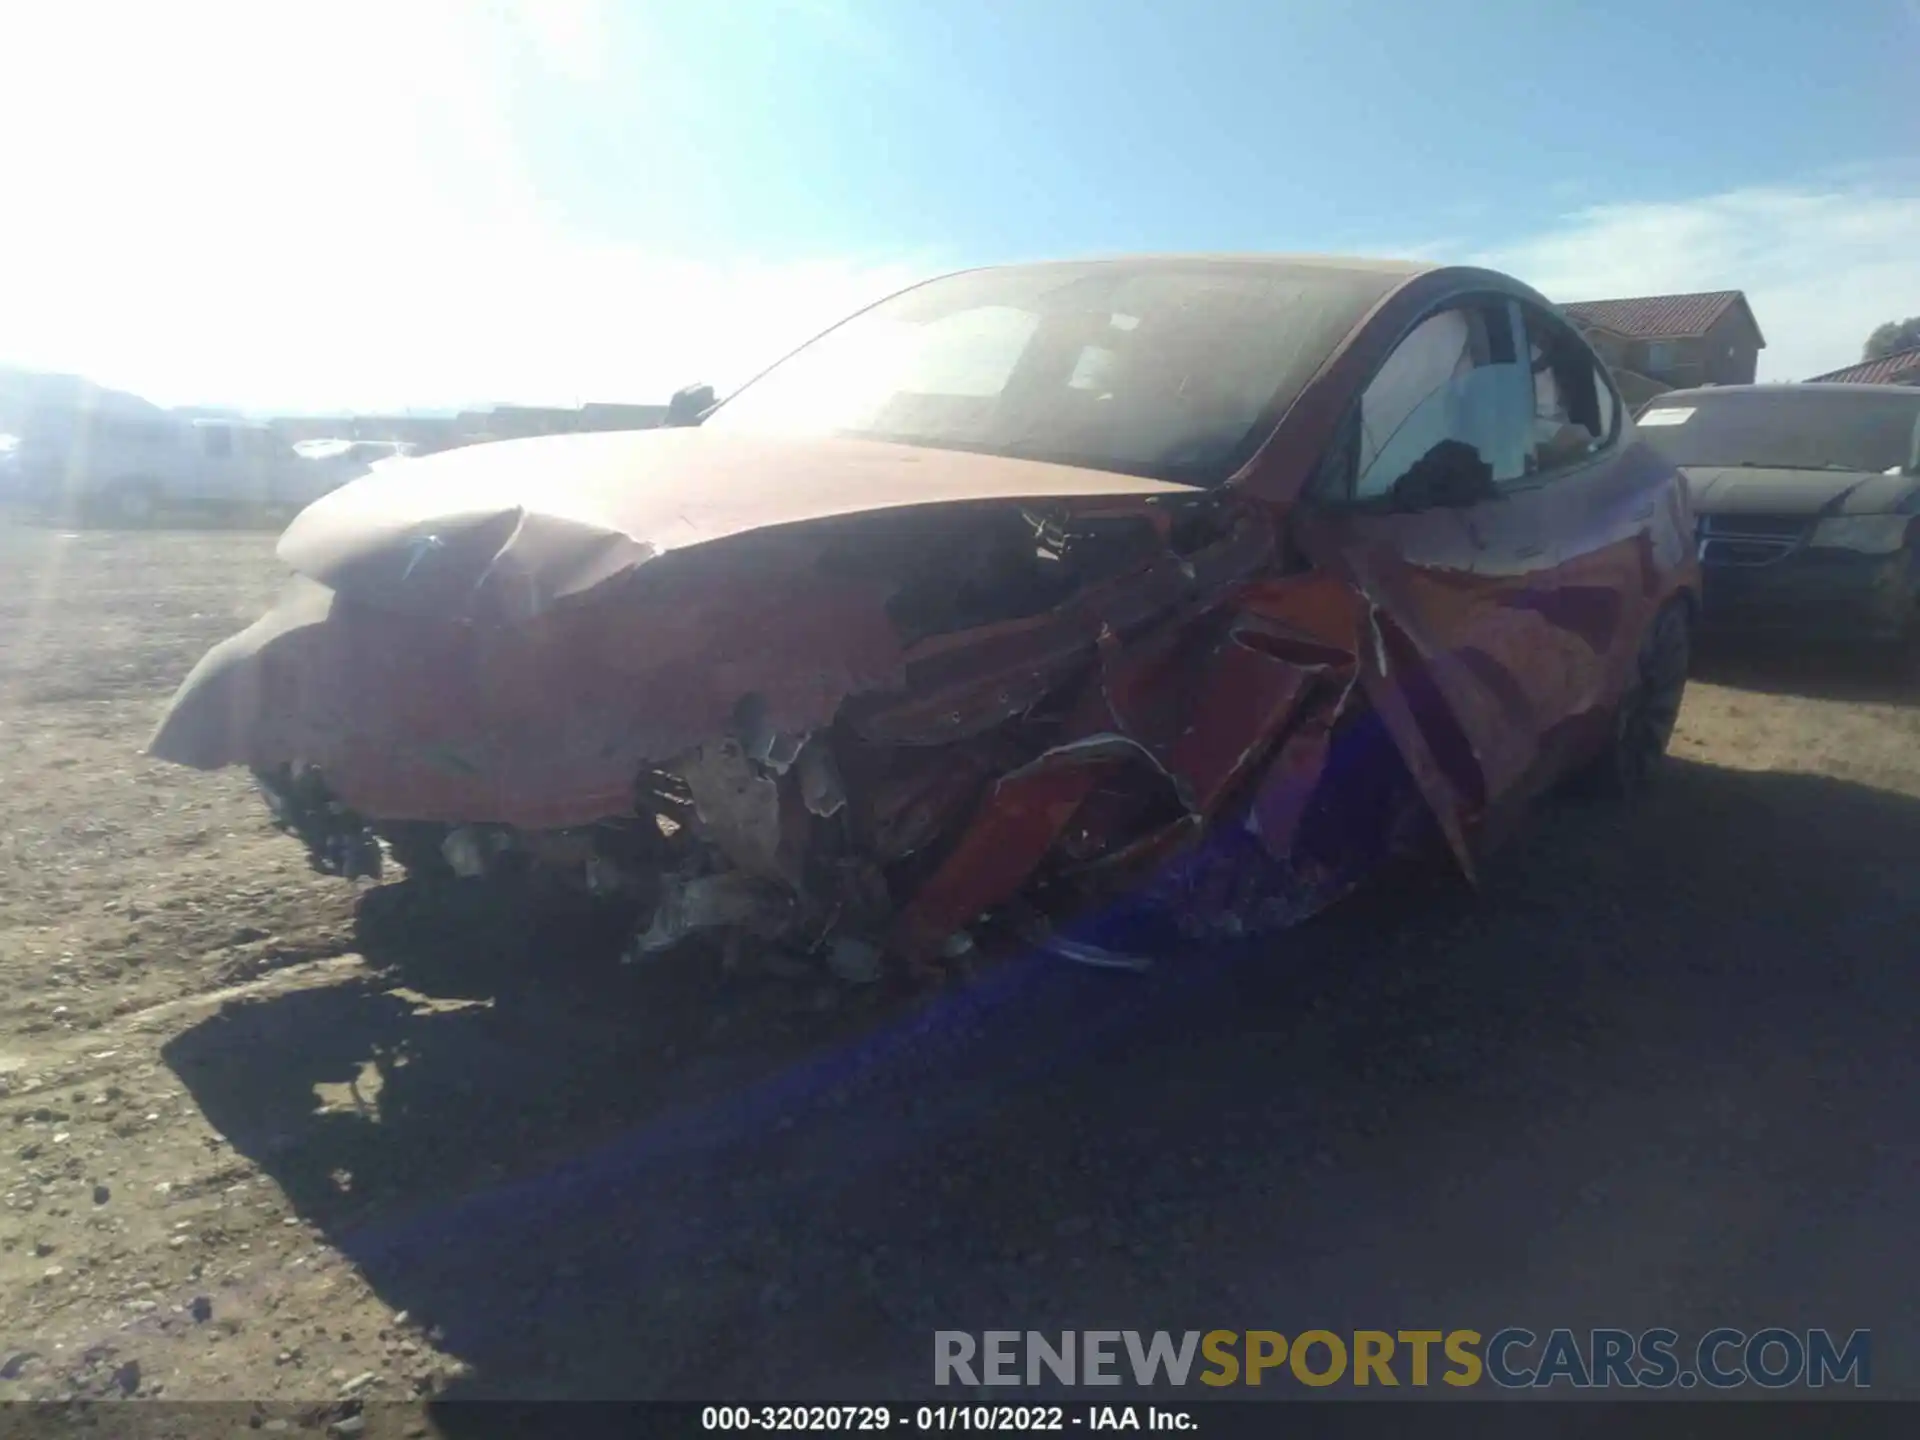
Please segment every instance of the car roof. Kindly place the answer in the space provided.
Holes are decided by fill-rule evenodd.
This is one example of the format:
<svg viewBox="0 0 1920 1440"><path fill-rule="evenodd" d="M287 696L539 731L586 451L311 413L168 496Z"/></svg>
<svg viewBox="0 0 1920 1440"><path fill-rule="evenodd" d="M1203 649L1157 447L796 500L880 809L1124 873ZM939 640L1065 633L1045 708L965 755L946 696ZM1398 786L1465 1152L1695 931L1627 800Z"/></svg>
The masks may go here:
<svg viewBox="0 0 1920 1440"><path fill-rule="evenodd" d="M1099 266L1169 268L1271 269L1276 272L1312 270L1348 274L1409 278L1445 267L1430 262L1363 256L1300 253L1226 252L1154 252L1055 258L970 268L974 270L1058 268L1081 269ZM970 273L966 269L949 274Z"/></svg>
<svg viewBox="0 0 1920 1440"><path fill-rule="evenodd" d="M1858 395L1905 396L1920 405L1920 388L1891 384L1858 384L1843 382L1778 382L1744 385L1708 386L1664 392L1649 403L1653 406L1671 404L1681 399L1694 400L1704 397L1723 395L1841 394Z"/></svg>

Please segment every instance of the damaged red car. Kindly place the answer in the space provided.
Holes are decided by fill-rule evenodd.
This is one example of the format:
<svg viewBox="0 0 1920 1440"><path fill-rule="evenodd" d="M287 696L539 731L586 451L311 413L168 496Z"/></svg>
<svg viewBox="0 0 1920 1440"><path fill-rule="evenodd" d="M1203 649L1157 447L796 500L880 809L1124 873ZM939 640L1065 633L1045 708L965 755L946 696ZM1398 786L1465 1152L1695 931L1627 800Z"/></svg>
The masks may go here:
<svg viewBox="0 0 1920 1440"><path fill-rule="evenodd" d="M937 278L878 303L812 341L687 426L481 444L351 483L302 512L278 544L295 577L270 613L208 654L185 680L150 744L151 755L199 768L249 766L278 820L328 873L376 876L387 859L423 880L518 872L630 907L634 956L695 938L778 951L851 978L938 968L985 936L1025 935L1092 962L1128 963L1113 916L1207 937L1294 923L1352 888L1398 851L1430 844L1466 872L1530 797L1575 771L1632 790L1663 756L1684 690L1698 581L1685 491L1673 466L1639 439L1603 364L1539 294L1492 271L1340 259L1164 257L994 267Z"/></svg>

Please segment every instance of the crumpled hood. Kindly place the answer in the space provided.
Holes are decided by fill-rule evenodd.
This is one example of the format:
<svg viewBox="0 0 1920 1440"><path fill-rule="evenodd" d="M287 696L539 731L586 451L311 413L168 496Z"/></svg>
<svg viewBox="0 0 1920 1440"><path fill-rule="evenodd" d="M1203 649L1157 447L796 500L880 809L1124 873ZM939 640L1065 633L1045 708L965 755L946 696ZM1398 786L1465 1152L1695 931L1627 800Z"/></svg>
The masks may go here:
<svg viewBox="0 0 1920 1440"><path fill-rule="evenodd" d="M1697 514L1815 514L1831 507L1834 514L1872 514L1893 511L1916 489L1914 477L1867 472L1739 467L1683 467L1693 508Z"/></svg>
<svg viewBox="0 0 1920 1440"><path fill-rule="evenodd" d="M868 511L959 502L1191 494L1194 487L1054 464L855 440L744 436L689 428L558 436L478 445L417 460L355 480L314 503L298 516L279 541L278 555L290 568L356 600L383 609L453 619L523 621L666 553L753 531Z"/></svg>

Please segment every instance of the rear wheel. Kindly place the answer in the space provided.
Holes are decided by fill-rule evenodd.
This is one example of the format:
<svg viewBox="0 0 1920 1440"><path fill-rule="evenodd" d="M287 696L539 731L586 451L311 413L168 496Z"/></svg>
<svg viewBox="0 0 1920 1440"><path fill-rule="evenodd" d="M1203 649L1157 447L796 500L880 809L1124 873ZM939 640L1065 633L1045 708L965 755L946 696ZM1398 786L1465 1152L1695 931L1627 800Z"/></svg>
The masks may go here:
<svg viewBox="0 0 1920 1440"><path fill-rule="evenodd" d="M1663 608L1648 628L1637 655L1635 673L1616 710L1611 738L1605 751L1596 758L1585 777L1589 788L1603 794L1625 797L1638 794L1654 782L1662 768L1683 699L1691 658L1691 620L1684 602L1676 601Z"/></svg>
<svg viewBox="0 0 1920 1440"><path fill-rule="evenodd" d="M1920 680L1920 627L1910 627L1904 634L1879 646L1875 659L1882 672L1882 678L1901 683Z"/></svg>
<svg viewBox="0 0 1920 1440"><path fill-rule="evenodd" d="M1920 678L1920 578L1916 578L1912 583L1912 593L1909 597L1907 622L1903 632L1885 646L1885 662L1897 678L1904 680ZM1920 577L1920 552L1909 554L1909 573Z"/></svg>

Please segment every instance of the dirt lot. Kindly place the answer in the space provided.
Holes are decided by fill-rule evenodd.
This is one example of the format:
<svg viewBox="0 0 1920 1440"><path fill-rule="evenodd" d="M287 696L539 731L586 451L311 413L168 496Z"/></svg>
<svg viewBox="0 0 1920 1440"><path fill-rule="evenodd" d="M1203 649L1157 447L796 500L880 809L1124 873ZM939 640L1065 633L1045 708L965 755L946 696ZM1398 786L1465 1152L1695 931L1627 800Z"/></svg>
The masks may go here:
<svg viewBox="0 0 1920 1440"><path fill-rule="evenodd" d="M1257 956L1206 956L1138 978L1024 960L912 1011L799 984L615 965L604 949L506 910L429 922L403 885L378 892L313 877L239 776L173 771L138 755L164 698L206 646L257 614L279 581L266 536L242 533L70 536L0 525L0 1171L0 1394L266 1398L477 1396L879 1397L927 1390L933 1328L1637 1325L1874 1327L1876 1390L1914 1390L1916 1222L1920 700L1847 661L1720 659L1691 690L1666 787L1635 811L1563 802L1544 808L1475 895L1449 884L1360 898Z"/></svg>

